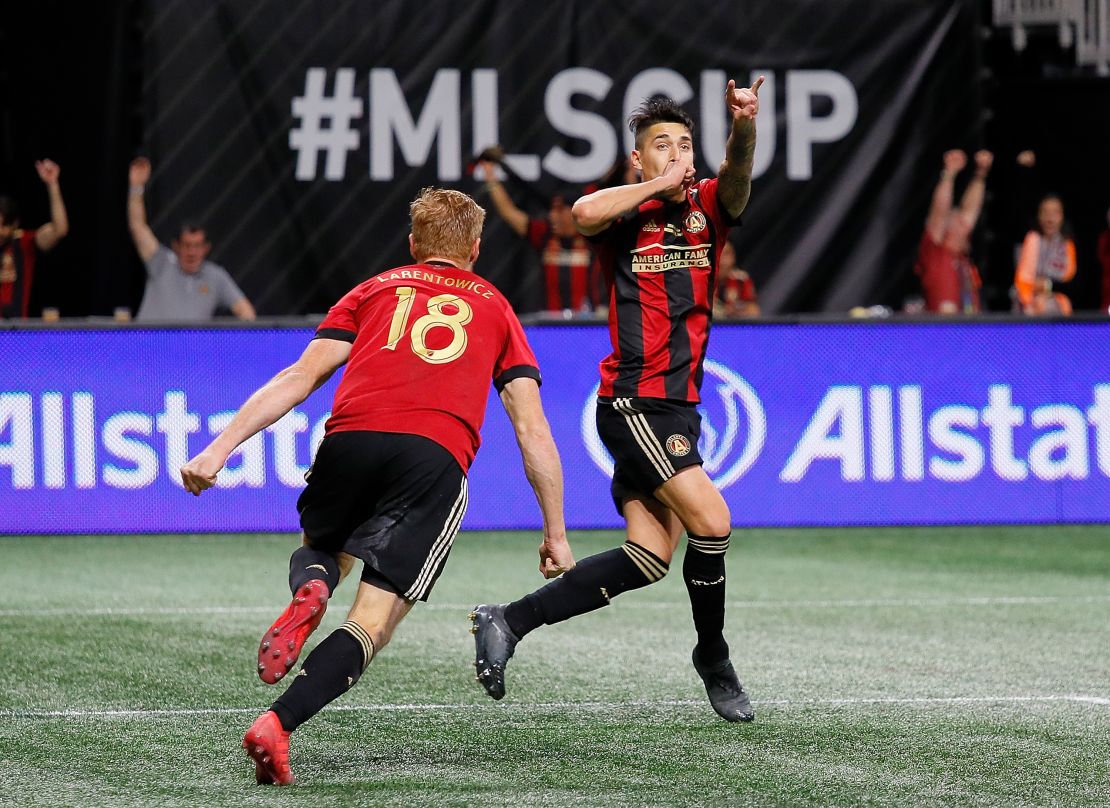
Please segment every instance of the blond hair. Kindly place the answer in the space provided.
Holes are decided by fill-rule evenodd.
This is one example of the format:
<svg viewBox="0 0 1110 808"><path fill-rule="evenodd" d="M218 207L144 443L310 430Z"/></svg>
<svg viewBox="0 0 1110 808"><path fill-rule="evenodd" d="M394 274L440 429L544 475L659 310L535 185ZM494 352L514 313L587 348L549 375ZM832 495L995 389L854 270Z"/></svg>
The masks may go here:
<svg viewBox="0 0 1110 808"><path fill-rule="evenodd" d="M468 195L460 191L428 187L421 190L410 206L410 214L414 256L418 261L431 256L440 256L465 263L469 262L474 242L480 238L486 212Z"/></svg>

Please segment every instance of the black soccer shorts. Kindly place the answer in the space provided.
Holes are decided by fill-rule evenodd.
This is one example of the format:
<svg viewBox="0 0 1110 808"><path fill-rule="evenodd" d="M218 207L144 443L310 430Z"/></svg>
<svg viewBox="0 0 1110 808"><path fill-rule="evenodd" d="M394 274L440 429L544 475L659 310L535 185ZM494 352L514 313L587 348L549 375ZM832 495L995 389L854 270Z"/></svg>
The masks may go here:
<svg viewBox="0 0 1110 808"><path fill-rule="evenodd" d="M418 435L363 431L331 433L322 441L308 476L308 485L297 502L303 529L311 547L330 552L345 552L365 562L362 580L411 600L426 600L445 563L467 507L467 477L451 454L436 442Z"/></svg>
<svg viewBox="0 0 1110 808"><path fill-rule="evenodd" d="M618 513L623 514L623 499L635 495L653 496L655 490L680 470L703 462L697 447L701 429L701 420L695 404L648 398L616 398L598 397L596 420L599 436L616 463L610 491Z"/></svg>

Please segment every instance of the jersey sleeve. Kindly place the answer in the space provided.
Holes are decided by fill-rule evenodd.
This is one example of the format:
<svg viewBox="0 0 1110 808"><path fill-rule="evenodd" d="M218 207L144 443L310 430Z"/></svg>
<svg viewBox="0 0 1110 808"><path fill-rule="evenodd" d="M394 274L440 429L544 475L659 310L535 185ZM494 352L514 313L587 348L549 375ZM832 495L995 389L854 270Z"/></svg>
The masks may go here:
<svg viewBox="0 0 1110 808"><path fill-rule="evenodd" d="M314 338L331 339L354 343L358 330L357 309L363 297L361 287L350 291L331 308L317 329Z"/></svg>
<svg viewBox="0 0 1110 808"><path fill-rule="evenodd" d="M176 257L172 251L163 244L160 243L157 249L150 259L144 262L148 277L153 278L160 276L173 269L176 263Z"/></svg>
<svg viewBox="0 0 1110 808"><path fill-rule="evenodd" d="M504 345L493 369L493 382L499 393L509 381L519 378L532 378L540 385L541 378L537 362L525 335L523 328L515 314L506 303L505 310L507 328Z"/></svg>
<svg viewBox="0 0 1110 808"><path fill-rule="evenodd" d="M718 178L711 178L700 181L697 185L699 204L713 222L715 229L719 232L726 230L730 227L742 224L740 216L732 217L720 206L718 197L719 183Z"/></svg>

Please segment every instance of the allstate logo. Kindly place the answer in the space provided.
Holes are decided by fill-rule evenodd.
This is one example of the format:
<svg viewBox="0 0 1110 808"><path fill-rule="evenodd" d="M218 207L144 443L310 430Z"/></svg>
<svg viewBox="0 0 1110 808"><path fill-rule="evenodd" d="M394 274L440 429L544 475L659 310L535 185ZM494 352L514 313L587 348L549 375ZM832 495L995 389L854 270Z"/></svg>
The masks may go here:
<svg viewBox="0 0 1110 808"><path fill-rule="evenodd" d="M767 428L765 411L759 397L749 383L729 368L707 359L704 363L704 375L700 410L702 417L702 434L698 445L704 468L719 489L726 488L743 476L757 460L765 444ZM589 456L598 468L611 478L615 464L597 435L595 420L596 397L600 385L596 384L588 397L580 417L580 431Z"/></svg>

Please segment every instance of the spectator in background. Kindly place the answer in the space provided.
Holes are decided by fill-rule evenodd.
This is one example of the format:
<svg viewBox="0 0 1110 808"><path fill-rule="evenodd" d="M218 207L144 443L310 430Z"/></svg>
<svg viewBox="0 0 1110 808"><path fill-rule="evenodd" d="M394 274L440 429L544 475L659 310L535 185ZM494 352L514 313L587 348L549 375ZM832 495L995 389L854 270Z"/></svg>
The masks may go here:
<svg viewBox="0 0 1110 808"><path fill-rule="evenodd" d="M1070 280L1075 276L1077 266L1075 246L1065 220L1062 200L1056 194L1049 194L1042 199L1038 207L1037 226L1026 235L1022 246L1014 281L1017 298L1022 311L1027 314L1072 314L1071 300L1062 293L1053 291L1053 284Z"/></svg>
<svg viewBox="0 0 1110 808"><path fill-rule="evenodd" d="M497 163L489 159L482 159L478 164L483 174L487 191L499 216L519 236L525 239L539 255L543 266L545 299L544 308L545 312L561 314L587 312L597 307L596 273L594 269L594 253L588 240L577 232L571 213L571 205L577 197L574 193L559 193L551 198L547 217L543 219L532 217L515 204L497 175Z"/></svg>
<svg viewBox="0 0 1110 808"><path fill-rule="evenodd" d="M224 268L206 260L211 247L203 227L192 223L184 223L172 244L172 251L158 241L147 222L144 193L151 174L151 163L145 158L136 158L129 166L128 224L136 248L147 269L147 285L137 317L137 321L202 321L210 319L221 309L226 309L242 320L254 320L256 316L253 306Z"/></svg>
<svg viewBox="0 0 1110 808"><path fill-rule="evenodd" d="M953 207L955 178L967 165L967 155L961 150L950 150L944 154L941 177L934 191L915 270L921 279L926 311L946 314L979 312L981 282L978 270L970 256L971 236L982 210L986 179L993 163L993 153L983 150L974 155L975 172L963 195L958 208Z"/></svg>
<svg viewBox="0 0 1110 808"><path fill-rule="evenodd" d="M717 288L714 303L714 317L723 318L738 318L757 317L761 314L754 284L749 274L738 266L736 258L736 251L731 241L725 240L718 264Z"/></svg>
<svg viewBox="0 0 1110 808"><path fill-rule="evenodd" d="M1105 314L1110 312L1110 209L1107 209L1107 228L1101 232L1098 241L1098 257L1102 272L1101 283L1101 311Z"/></svg>
<svg viewBox="0 0 1110 808"><path fill-rule="evenodd" d="M60 167L50 159L35 162L36 171L48 190L51 221L35 230L21 230L17 206L10 197L0 197L0 319L27 318L36 260L36 249L45 252L54 248L69 231L68 219L59 184Z"/></svg>

